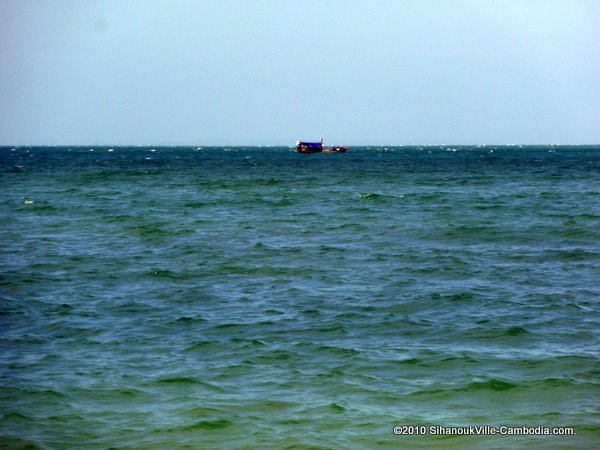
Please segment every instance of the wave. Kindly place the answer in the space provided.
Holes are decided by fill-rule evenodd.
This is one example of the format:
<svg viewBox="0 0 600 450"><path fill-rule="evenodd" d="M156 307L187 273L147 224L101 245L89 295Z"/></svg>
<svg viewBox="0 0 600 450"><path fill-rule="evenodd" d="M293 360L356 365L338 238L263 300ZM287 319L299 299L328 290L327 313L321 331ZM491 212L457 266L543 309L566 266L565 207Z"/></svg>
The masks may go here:
<svg viewBox="0 0 600 450"><path fill-rule="evenodd" d="M171 385L175 387L190 386L196 386L205 388L210 391L220 393L225 392L225 389L215 384L204 381L194 377L188 376L175 376L173 377L160 378L152 382L146 383L147 386L159 386L164 385L169 386Z"/></svg>
<svg viewBox="0 0 600 450"><path fill-rule="evenodd" d="M430 201L444 199L448 194L444 192L431 192L415 193L393 194L367 192L358 194L358 199L367 201L380 202L384 202L402 200L421 201L425 202Z"/></svg>
<svg viewBox="0 0 600 450"><path fill-rule="evenodd" d="M518 388L520 386L518 383L497 379L490 379L485 381L475 382L470 383L463 387L458 389L460 391L483 390L487 390L491 391L502 392Z"/></svg>
<svg viewBox="0 0 600 450"><path fill-rule="evenodd" d="M195 317L186 316L182 316L172 321L171 323L176 324L195 324L207 322L207 320L200 317L199 316Z"/></svg>
<svg viewBox="0 0 600 450"><path fill-rule="evenodd" d="M424 388L417 388L407 395L418 397L430 397L453 398L457 395L463 395L468 393L477 394L481 392L498 393L502 393L515 392L511 395L524 395L528 393L544 392L548 395L561 395L562 389L576 389L584 391L597 388L600 383L581 381L571 378L548 378L532 379L510 380L495 378L490 378L485 380L467 382L460 384L434 383ZM550 390L558 389L557 394L551 394Z"/></svg>

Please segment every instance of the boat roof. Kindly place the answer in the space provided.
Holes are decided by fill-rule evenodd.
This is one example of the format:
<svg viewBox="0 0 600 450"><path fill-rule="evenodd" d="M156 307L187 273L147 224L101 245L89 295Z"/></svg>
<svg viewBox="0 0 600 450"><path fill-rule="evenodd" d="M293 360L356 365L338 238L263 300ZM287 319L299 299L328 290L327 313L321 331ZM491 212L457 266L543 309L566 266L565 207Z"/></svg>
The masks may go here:
<svg viewBox="0 0 600 450"><path fill-rule="evenodd" d="M323 147L323 143L321 142L312 142L298 141L297 145L301 145L306 147L309 148L321 148Z"/></svg>

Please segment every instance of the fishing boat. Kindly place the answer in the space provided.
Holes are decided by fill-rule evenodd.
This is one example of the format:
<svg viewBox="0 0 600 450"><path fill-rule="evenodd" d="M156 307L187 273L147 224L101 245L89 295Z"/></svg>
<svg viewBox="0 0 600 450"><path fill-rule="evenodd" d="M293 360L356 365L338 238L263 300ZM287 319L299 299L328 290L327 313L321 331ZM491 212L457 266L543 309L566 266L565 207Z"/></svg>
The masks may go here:
<svg viewBox="0 0 600 450"><path fill-rule="evenodd" d="M318 142L313 142L297 141L296 146L297 151L301 153L345 153L348 149L347 145L343 147L339 146L335 146L326 148L323 144L323 138Z"/></svg>

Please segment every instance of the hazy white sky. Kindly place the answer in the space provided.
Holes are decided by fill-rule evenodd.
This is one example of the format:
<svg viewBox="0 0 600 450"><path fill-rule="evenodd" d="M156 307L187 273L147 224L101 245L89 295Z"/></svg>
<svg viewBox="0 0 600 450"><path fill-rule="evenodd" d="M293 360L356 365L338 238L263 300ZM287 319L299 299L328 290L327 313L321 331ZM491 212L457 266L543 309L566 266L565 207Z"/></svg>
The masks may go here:
<svg viewBox="0 0 600 450"><path fill-rule="evenodd" d="M454 0L313 0L142 0L138 1L78 0L1 0L0 9L0 144L150 144L292 144L298 139L317 139L323 135L330 144L513 143L600 143L600 1L596 0Z"/></svg>

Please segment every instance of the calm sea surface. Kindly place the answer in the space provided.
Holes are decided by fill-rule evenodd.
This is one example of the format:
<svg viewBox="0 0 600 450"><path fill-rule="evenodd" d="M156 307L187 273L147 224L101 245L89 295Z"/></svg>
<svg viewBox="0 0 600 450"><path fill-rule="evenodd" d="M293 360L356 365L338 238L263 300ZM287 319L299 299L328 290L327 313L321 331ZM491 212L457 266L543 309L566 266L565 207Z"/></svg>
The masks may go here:
<svg viewBox="0 0 600 450"><path fill-rule="evenodd" d="M0 448L294 449L437 448L600 448L600 147L432 147L354 147L346 154L300 155L288 147L259 148L71 147L0 148ZM465 427L470 425L572 427L576 436L397 436L392 429L398 425Z"/></svg>

